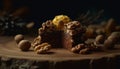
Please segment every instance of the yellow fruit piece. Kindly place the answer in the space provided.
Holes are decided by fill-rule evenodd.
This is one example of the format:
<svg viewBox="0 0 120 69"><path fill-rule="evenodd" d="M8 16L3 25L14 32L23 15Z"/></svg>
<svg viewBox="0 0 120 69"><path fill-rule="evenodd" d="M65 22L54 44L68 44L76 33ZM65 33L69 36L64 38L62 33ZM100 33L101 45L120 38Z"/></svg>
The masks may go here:
<svg viewBox="0 0 120 69"><path fill-rule="evenodd" d="M64 24L68 23L68 21L69 23L71 19L67 16L65 15L59 15L55 16L55 17L52 22L53 22L54 25L56 25L57 29L62 30L64 26Z"/></svg>

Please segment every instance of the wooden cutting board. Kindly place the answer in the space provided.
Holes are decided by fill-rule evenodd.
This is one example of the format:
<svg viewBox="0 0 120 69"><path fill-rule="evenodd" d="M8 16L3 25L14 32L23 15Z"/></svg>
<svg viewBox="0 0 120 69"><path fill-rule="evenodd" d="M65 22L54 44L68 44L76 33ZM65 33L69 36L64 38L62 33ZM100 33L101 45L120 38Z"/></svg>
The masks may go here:
<svg viewBox="0 0 120 69"><path fill-rule="evenodd" d="M89 60L88 64L89 63L91 63L91 60L96 59L100 59L105 57L109 58L110 57L117 56L119 55L120 57L120 45L116 45L116 49L112 50L110 50L99 52L92 52L94 53L84 55L80 54L75 54L65 49L51 49L48 54L38 54L32 50L31 50L24 52L20 50L17 46L17 45L14 40L14 37L10 36L11 37L7 36L1 36L0 39L0 56L1 60L0 61L4 61L3 60L4 57L16 59L20 59L21 62L21 59L34 60L40 61L44 61L53 62L53 64L57 64L57 62L59 62L57 67L55 69L60 69L64 67L60 67L59 67L59 63L62 62L63 62L70 61L70 63L68 62L66 63L69 63L71 66L67 65L72 69L74 66L71 65L74 65L74 62L72 64L71 61L72 61L76 61L75 62L81 60ZM33 37L28 36L24 38L27 39L31 41L35 38ZM53 65L51 69L54 69L54 66ZM0 64L2 64L1 62ZM75 64L76 66L76 63ZM61 63L60 65L61 66ZM79 68L79 65L78 66Z"/></svg>

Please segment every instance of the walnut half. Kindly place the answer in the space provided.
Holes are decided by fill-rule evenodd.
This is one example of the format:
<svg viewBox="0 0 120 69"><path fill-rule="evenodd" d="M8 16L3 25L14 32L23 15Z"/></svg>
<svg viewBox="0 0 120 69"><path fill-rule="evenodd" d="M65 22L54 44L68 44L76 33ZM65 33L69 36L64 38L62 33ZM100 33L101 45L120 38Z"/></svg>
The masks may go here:
<svg viewBox="0 0 120 69"><path fill-rule="evenodd" d="M43 43L41 44L40 44L36 46L35 45L34 51L38 53L36 54L45 54L51 49L51 45L47 43Z"/></svg>
<svg viewBox="0 0 120 69"><path fill-rule="evenodd" d="M35 38L31 44L32 47L34 48L41 43L41 36L39 36Z"/></svg>

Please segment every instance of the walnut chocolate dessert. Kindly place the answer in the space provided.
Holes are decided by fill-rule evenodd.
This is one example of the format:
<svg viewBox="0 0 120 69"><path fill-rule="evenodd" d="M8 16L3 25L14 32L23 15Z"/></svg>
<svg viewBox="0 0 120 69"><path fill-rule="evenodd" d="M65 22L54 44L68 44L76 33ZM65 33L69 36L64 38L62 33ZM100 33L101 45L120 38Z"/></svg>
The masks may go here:
<svg viewBox="0 0 120 69"><path fill-rule="evenodd" d="M38 35L40 38L40 42L41 44L45 42L49 43L50 45L51 43L51 47L54 48L65 48L71 50L71 48L79 44L80 43L84 43L84 40L82 36L84 36L85 31L86 31L85 27L83 27L79 21L71 21L71 20L68 16L64 15L57 15L59 16L54 16L56 17L52 20L48 20L41 25L43 26L39 28L38 33L40 35ZM36 45L34 43L36 43L35 40L32 45Z"/></svg>
<svg viewBox="0 0 120 69"><path fill-rule="evenodd" d="M85 28L79 23L81 22L76 21L72 21L70 22L66 24L65 23L65 27L63 35L63 47L68 48L66 49L70 49L80 43L84 43L84 39L81 37L83 37L85 32Z"/></svg>
<svg viewBox="0 0 120 69"><path fill-rule="evenodd" d="M51 47L58 48L62 46L62 36L63 32L62 34L63 31L59 30L57 30L55 25L53 24L51 20L46 21L44 24L43 22L41 29L40 27L38 31L39 35L37 35L41 37L41 43L47 42L53 46Z"/></svg>
<svg viewBox="0 0 120 69"><path fill-rule="evenodd" d="M39 48L36 46L39 46L44 43L48 43L51 47L52 48L63 48L67 49L72 52L74 53L87 54L92 51L99 51L103 50L103 48L107 46L108 48L107 44L108 46L109 44L107 41L106 43L106 39L108 36L104 34L108 34L107 33L103 34L95 34L95 36L93 32L95 31L92 31L92 36L94 36L94 40L92 43L91 41L87 43L86 44L87 39L91 38L87 36L90 34L91 36L90 32L91 34L91 30L85 26L82 25L79 21L75 21L71 20L68 16L64 15L57 15L59 16L54 16L56 17L52 20L48 20L41 25L43 26L38 29L38 35L34 40L31 45L32 45L33 48ZM81 47L84 49L80 49L78 48L82 43L84 47ZM100 46L101 43L104 46ZM97 29L96 27L95 29ZM89 33L86 33L87 32Z"/></svg>

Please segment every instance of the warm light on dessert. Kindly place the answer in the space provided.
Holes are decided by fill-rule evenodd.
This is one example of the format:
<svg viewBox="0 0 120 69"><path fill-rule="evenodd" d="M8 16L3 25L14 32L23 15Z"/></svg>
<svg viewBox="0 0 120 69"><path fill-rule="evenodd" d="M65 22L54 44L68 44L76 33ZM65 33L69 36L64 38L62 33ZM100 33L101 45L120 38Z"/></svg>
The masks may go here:
<svg viewBox="0 0 120 69"><path fill-rule="evenodd" d="M69 23L71 19L66 15L59 15L55 16L55 17L52 22L53 22L54 26L55 24L56 26L59 30L62 30L64 26L64 24L68 23L68 21Z"/></svg>

